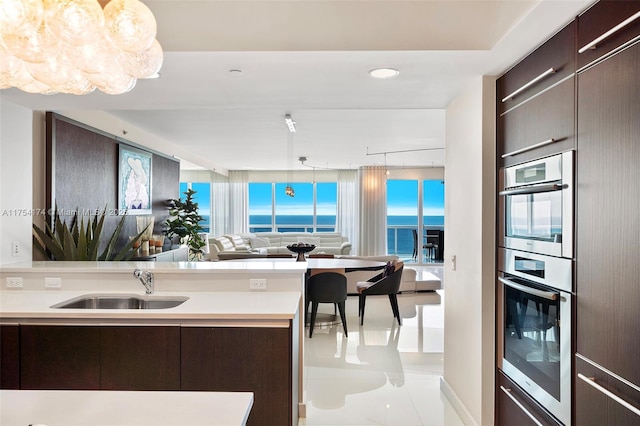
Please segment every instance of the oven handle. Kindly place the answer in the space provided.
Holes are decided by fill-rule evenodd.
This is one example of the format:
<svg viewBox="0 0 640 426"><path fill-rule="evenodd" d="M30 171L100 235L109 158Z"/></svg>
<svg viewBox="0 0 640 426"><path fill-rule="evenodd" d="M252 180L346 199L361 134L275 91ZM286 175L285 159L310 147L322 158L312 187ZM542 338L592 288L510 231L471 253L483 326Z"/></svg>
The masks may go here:
<svg viewBox="0 0 640 426"><path fill-rule="evenodd" d="M506 285L526 293L534 294L534 295L551 300L556 300L558 295L558 294L554 292L550 292L539 290L534 288L519 284L510 280L498 276L498 280L502 283Z"/></svg>
<svg viewBox="0 0 640 426"><path fill-rule="evenodd" d="M508 389L501 385L500 386L501 390L527 415L536 425L537 426L543 426L533 415L533 414L526 409L523 404L518 401L511 393L511 389Z"/></svg>
<svg viewBox="0 0 640 426"><path fill-rule="evenodd" d="M499 195L510 195L529 194L546 192L550 192L564 189L568 188L568 184L541 184L539 185L533 185L521 188L507 189L499 192Z"/></svg>

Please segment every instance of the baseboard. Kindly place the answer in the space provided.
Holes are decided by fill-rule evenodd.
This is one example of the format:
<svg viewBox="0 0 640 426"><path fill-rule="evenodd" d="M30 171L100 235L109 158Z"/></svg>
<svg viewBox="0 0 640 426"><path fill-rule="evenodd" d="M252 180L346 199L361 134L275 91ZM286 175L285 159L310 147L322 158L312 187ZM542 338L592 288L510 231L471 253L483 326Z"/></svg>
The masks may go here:
<svg viewBox="0 0 640 426"><path fill-rule="evenodd" d="M465 425L479 426L475 421L473 417L466 407L457 395L445 380L443 376L440 379L440 389L442 393L447 399L450 403Z"/></svg>

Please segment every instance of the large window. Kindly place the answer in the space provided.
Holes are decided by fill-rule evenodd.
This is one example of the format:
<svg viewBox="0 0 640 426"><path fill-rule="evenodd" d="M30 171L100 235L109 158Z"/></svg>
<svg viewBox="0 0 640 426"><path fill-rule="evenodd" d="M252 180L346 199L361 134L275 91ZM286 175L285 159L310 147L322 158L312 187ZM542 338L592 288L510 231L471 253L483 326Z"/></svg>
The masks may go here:
<svg viewBox="0 0 640 426"><path fill-rule="evenodd" d="M337 207L337 184L333 182L313 183L296 182L292 183L249 183L249 231L254 232L274 231L285 232L289 231L300 232L324 232L335 231ZM288 196L285 190L287 186L291 186L294 191L294 197Z"/></svg>
<svg viewBox="0 0 640 426"><path fill-rule="evenodd" d="M203 232L210 233L211 215L211 184L208 182L180 182L180 199L184 200L186 196L183 194L190 188L197 192L193 195L193 199L198 205L198 212L203 219L199 223L203 228Z"/></svg>
<svg viewBox="0 0 640 426"><path fill-rule="evenodd" d="M429 244L439 245L439 241L435 241L433 235L442 236L436 232L444 230L444 181L439 180L387 180L387 227L388 253L396 255L408 262L428 262L436 260L437 250Z"/></svg>
<svg viewBox="0 0 640 426"><path fill-rule="evenodd" d="M413 256L414 240L413 233L418 227L418 180L387 180L387 231L388 253L395 254L404 259L411 259Z"/></svg>
<svg viewBox="0 0 640 426"><path fill-rule="evenodd" d="M444 181L440 180L425 180L423 183L423 226L427 229L435 229L444 230Z"/></svg>

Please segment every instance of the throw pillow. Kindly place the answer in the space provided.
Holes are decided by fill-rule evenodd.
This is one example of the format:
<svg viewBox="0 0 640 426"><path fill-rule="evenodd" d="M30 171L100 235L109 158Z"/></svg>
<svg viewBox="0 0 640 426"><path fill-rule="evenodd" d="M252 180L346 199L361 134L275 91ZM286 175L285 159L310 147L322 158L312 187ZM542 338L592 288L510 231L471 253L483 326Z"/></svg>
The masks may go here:
<svg viewBox="0 0 640 426"><path fill-rule="evenodd" d="M271 245L270 241L268 238L258 237L250 237L249 239L251 247L253 248L257 248L270 247Z"/></svg>
<svg viewBox="0 0 640 426"><path fill-rule="evenodd" d="M309 244L317 246L316 247L320 245L320 237L299 237L298 239L298 243L304 243Z"/></svg>

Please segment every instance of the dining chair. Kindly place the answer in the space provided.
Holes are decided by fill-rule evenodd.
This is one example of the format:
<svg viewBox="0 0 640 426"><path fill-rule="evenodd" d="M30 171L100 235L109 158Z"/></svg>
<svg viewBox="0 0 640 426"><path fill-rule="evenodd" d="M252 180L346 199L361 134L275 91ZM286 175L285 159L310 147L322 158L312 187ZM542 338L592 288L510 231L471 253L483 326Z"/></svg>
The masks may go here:
<svg viewBox="0 0 640 426"><path fill-rule="evenodd" d="M417 259L418 251L418 233L416 229L412 229L413 239L413 248L412 259L415 260Z"/></svg>
<svg viewBox="0 0 640 426"><path fill-rule="evenodd" d="M393 271L387 269L374 277L367 281L357 283L356 287L359 294L359 309L360 325L363 325L366 299L370 295L388 295L391 306L394 316L397 320L399 325L402 325L398 305L397 296L400 287L404 263L401 260L393 264Z"/></svg>
<svg viewBox="0 0 640 426"><path fill-rule="evenodd" d="M306 288L307 292L306 297L306 307L305 312L309 311L309 304L311 304L311 311L309 337L312 337L319 303L331 303L338 307L344 331L345 337L348 337L345 310L345 304L347 297L347 279L345 275L337 272L322 272L311 276L307 279Z"/></svg>

